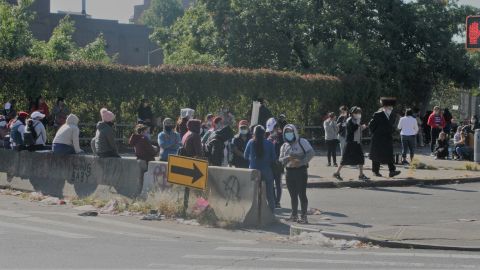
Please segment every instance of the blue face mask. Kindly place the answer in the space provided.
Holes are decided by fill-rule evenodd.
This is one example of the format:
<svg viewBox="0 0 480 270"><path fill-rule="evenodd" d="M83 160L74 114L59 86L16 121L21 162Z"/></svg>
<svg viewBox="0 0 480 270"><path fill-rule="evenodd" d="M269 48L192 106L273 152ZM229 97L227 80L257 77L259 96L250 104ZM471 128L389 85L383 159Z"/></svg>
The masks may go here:
<svg viewBox="0 0 480 270"><path fill-rule="evenodd" d="M293 141L295 137L295 136L293 132L289 132L285 133L285 139L288 141Z"/></svg>

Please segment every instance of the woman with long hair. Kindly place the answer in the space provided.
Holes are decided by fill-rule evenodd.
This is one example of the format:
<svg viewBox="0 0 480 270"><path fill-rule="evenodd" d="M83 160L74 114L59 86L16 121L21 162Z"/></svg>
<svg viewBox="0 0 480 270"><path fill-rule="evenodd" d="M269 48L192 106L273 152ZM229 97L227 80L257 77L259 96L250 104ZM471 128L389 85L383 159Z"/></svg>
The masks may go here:
<svg viewBox="0 0 480 270"><path fill-rule="evenodd" d="M273 213L275 206L274 191L273 187L274 177L272 169L272 166L276 158L275 150L273 144L265 138L265 129L260 125L255 127L254 132L253 138L248 142L244 154L244 158L249 161L249 168L259 170L261 174L262 181L264 181L266 185L266 189L268 205Z"/></svg>

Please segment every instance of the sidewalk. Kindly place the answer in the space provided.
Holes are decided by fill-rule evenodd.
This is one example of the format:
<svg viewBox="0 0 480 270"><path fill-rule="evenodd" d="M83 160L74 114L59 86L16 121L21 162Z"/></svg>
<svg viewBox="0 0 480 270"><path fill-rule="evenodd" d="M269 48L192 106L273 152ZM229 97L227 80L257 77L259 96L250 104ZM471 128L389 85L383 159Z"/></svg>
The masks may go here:
<svg viewBox="0 0 480 270"><path fill-rule="evenodd" d="M398 248L436 249L474 251L480 251L480 215L478 211L480 184L476 183L469 184L458 184L442 186L419 186L395 188L384 188L378 187L363 189L310 189L308 193L311 210L308 217L310 224L304 225L284 221L290 215L289 204L289 198L283 197L282 204L286 209L277 209L277 218L290 227L290 235L297 235L303 232L315 232L331 238L369 242L380 246Z"/></svg>
<svg viewBox="0 0 480 270"><path fill-rule="evenodd" d="M382 165L381 172L384 178L375 177L371 171L371 162L367 157L365 161L365 174L372 179L370 182L359 181L358 178L359 173L358 169L350 166L343 168L341 172L344 181L340 181L334 178L333 175L337 168L327 166L327 157L323 154L318 155L310 162L308 188L333 188L350 187L354 188L359 187L411 186L421 184L444 184L457 183L480 182L480 171L466 170L466 166L474 164L470 162L451 160L436 160L432 157L424 153L421 153L415 156L420 162L436 169L416 169L411 166L407 166L397 165L397 169L402 173L394 178L388 178L388 169L386 165ZM340 163L341 157L337 157L337 162ZM480 170L480 165L476 168Z"/></svg>

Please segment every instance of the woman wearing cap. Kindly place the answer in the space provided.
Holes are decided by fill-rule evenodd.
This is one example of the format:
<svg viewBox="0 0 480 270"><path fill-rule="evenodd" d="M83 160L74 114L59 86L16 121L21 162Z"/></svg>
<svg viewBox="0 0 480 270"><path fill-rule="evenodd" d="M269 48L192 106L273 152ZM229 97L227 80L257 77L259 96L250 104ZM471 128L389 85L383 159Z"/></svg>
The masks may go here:
<svg viewBox="0 0 480 270"><path fill-rule="evenodd" d="M278 161L280 154L280 150L284 142L283 137L283 131L281 127L281 123L276 121L275 118L270 118L267 122L267 130L269 134L268 140L273 143L275 149L276 157L275 161L273 165L274 182L275 186L274 190L275 206L277 208L281 208L280 204L282 192L282 176L284 172L283 165Z"/></svg>
<svg viewBox="0 0 480 270"><path fill-rule="evenodd" d="M327 121L326 119L323 124L325 132L325 139L327 147L327 156L328 162L327 166L331 166L332 164L331 162L333 158L333 166L338 167L337 163L336 156L338 141L337 136L338 134L338 130L335 113L331 112L328 115Z"/></svg>
<svg viewBox="0 0 480 270"><path fill-rule="evenodd" d="M252 136L249 130L249 124L247 120L241 120L238 125L239 129L239 133L235 136L232 143L233 149L233 158L232 165L238 168L249 168L249 161L244 158L244 153L248 142Z"/></svg>
<svg viewBox="0 0 480 270"><path fill-rule="evenodd" d="M361 108L357 107L352 107L350 114L350 118L347 119L346 124L346 144L343 157L342 158L341 163L337 171L333 176L340 181L344 180L343 179L340 174L342 168L347 165L358 166L359 168L359 180L367 181L370 179L365 176L363 170L363 166L365 162L364 155L361 144L362 132L368 127L365 125L361 125L361 116L362 112Z"/></svg>
<svg viewBox="0 0 480 270"><path fill-rule="evenodd" d="M372 170L375 176L382 177L380 173L380 164L388 164L389 172L389 176L392 177L399 175L401 171L397 171L394 164L393 135L395 129L394 125L396 121L395 116L392 112L396 102L396 98L391 98L383 97L381 100L382 108L374 114L372 119L369 124L369 127L372 135L371 144L370 158L372 161Z"/></svg>
<svg viewBox="0 0 480 270"><path fill-rule="evenodd" d="M168 156L177 154L179 149L182 145L182 141L179 133L174 130L175 126L174 120L170 118L166 118L163 123L163 130L158 136L158 143L160 147L160 161L168 161Z"/></svg>
<svg viewBox="0 0 480 270"><path fill-rule="evenodd" d="M50 116L49 107L45 100L43 96L39 96L36 100L32 109L30 113L33 114L33 112L37 111L46 116L43 117L42 122L45 126L48 122L49 116Z"/></svg>
<svg viewBox="0 0 480 270"><path fill-rule="evenodd" d="M273 214L275 207L274 193L274 189L273 184L274 180L272 168L272 165L275 160L276 156L273 144L269 141L265 139L265 129L259 125L255 127L253 139L248 142L244 154L244 158L249 161L249 168L259 170L261 174L262 181L264 181L266 185L266 193L267 197L268 205Z"/></svg>
<svg viewBox="0 0 480 270"><path fill-rule="evenodd" d="M36 151L45 150L45 146L47 141L47 136L46 132L45 127L42 122L45 117L46 116L38 111L36 111L31 114L31 119L28 119L24 135L25 143L28 144L27 150L32 151ZM28 143L26 139L26 134L31 135L31 143Z"/></svg>
<svg viewBox="0 0 480 270"><path fill-rule="evenodd" d="M52 149L55 154L78 154L84 152L80 147L79 141L79 137L80 131L78 127L79 119L75 114L69 114L66 119L66 123L59 128L53 141L53 145Z"/></svg>
<svg viewBox="0 0 480 270"><path fill-rule="evenodd" d="M92 139L92 149L94 153L98 156L102 158L112 157L116 158L120 158L115 141L115 137L114 126L115 115L110 111L103 107L100 112L102 121L97 124L97 129L95 138Z"/></svg>

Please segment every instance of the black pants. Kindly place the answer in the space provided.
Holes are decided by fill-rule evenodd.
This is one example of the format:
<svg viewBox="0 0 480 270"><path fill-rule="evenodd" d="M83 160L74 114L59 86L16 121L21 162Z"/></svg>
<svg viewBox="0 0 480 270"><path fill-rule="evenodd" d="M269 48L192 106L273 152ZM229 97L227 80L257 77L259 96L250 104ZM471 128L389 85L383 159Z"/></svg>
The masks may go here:
<svg viewBox="0 0 480 270"><path fill-rule="evenodd" d="M298 213L298 199L300 199L301 207L301 212L303 216L307 214L308 201L306 193L308 174L307 167L302 167L300 168L287 168L286 173L286 177L287 187L289 191L291 199L292 215L297 217Z"/></svg>
<svg viewBox="0 0 480 270"><path fill-rule="evenodd" d="M336 155L337 145L338 144L337 140L328 140L326 141L327 147L327 153L328 163L331 164L331 160L333 157L333 163L335 164L337 163L336 159Z"/></svg>
<svg viewBox="0 0 480 270"><path fill-rule="evenodd" d="M431 152L433 153L435 149L436 143L440 133L443 130L439 128L432 128L431 131Z"/></svg>
<svg viewBox="0 0 480 270"><path fill-rule="evenodd" d="M275 204L280 204L282 192L282 174L274 173L274 192Z"/></svg>
<svg viewBox="0 0 480 270"><path fill-rule="evenodd" d="M375 173L379 174L380 170L380 163L375 161L372 161L372 172ZM388 162L388 167L390 172L392 172L396 171L396 168L393 162L389 163Z"/></svg>

